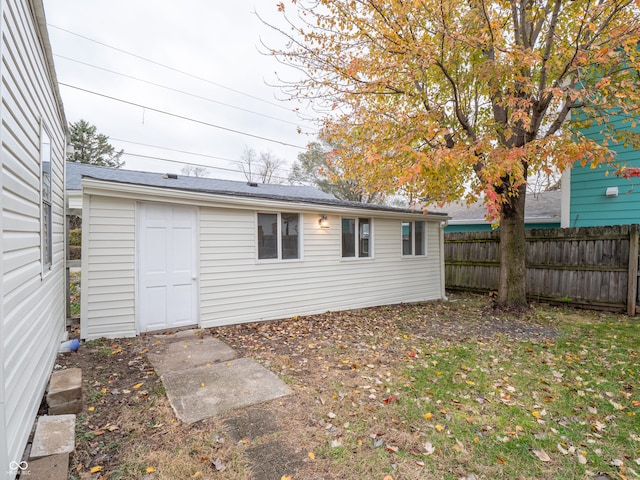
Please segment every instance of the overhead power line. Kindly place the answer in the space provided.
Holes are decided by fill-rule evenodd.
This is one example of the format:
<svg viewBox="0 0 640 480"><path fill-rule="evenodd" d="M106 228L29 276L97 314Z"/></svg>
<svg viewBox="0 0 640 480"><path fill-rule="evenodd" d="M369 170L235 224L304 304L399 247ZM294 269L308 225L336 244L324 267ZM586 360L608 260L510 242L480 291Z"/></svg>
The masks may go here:
<svg viewBox="0 0 640 480"><path fill-rule="evenodd" d="M140 78L127 74L85 62L58 54L54 54L54 56L62 59L80 64L96 69L117 75L161 88L205 101L213 103L238 110L263 117L297 126L299 127L299 123L294 122L275 117L265 114L226 103L178 89Z"/></svg>
<svg viewBox="0 0 640 480"><path fill-rule="evenodd" d="M182 161L149 155L139 154L127 152L126 151L122 154L125 156L129 156L149 159L187 166L191 166L202 167L207 169L224 171L231 172L235 173L239 175L243 175L243 172L239 170L229 168L212 166L208 165L190 162ZM288 178L275 175L272 175L272 178L280 180L287 181Z"/></svg>
<svg viewBox="0 0 640 480"><path fill-rule="evenodd" d="M224 89L282 109L289 111L292 111L290 109L280 104L266 100L256 96L224 85L205 78L156 61L150 59L145 57L105 43L54 25L47 22L47 26L78 37L105 47L144 61L167 69L181 74L210 84Z"/></svg>
<svg viewBox="0 0 640 480"><path fill-rule="evenodd" d="M302 150L306 150L306 147L301 146L278 140L222 126L185 116L147 106L104 94L79 87L61 82L57 82L62 86L105 98L122 103L130 105L147 110L203 125L233 133L265 141L295 148Z"/></svg>
<svg viewBox="0 0 640 480"><path fill-rule="evenodd" d="M238 160L231 159L212 155L202 153L194 152L178 149L139 142L128 140L111 137L108 138L111 140L136 145L164 150L191 155L220 160L232 162L238 162Z"/></svg>

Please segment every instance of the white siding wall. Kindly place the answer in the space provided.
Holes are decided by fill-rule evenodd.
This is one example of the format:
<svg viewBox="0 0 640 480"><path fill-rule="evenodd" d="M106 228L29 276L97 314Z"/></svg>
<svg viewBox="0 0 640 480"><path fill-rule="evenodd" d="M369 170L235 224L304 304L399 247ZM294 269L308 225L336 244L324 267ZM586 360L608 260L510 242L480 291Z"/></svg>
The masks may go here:
<svg viewBox="0 0 640 480"><path fill-rule="evenodd" d="M245 209L199 206L199 296L200 326L205 327L270 319L379 305L440 299L443 294L440 221L428 221L427 256L405 257L401 255L401 218L375 217L372 211L360 216L373 218L374 257L365 259L341 259L341 225L339 216L329 215L330 229L319 229L318 222L320 213L302 213L302 259L292 261L257 261L257 240L256 211ZM83 338L135 336L136 332L136 200L95 194L85 194L83 198L82 306L81 329Z"/></svg>
<svg viewBox="0 0 640 480"><path fill-rule="evenodd" d="M84 195L83 204L82 280L81 285L81 338L89 339L103 337L124 337L136 335L135 312L135 201L128 199L111 198L98 196Z"/></svg>
<svg viewBox="0 0 640 480"><path fill-rule="evenodd" d="M48 381L65 325L64 224L64 117L55 98L55 79L48 68L42 41L38 34L34 16L28 2L21 0L8 0L1 3L1 72L0 140L1 144L0 171L2 230L0 261L2 270L0 334L0 478L14 478L14 473L9 471L8 462L20 459ZM47 129L52 139L52 186L53 268L43 270L41 262L40 151L40 134L41 122Z"/></svg>
<svg viewBox="0 0 640 480"><path fill-rule="evenodd" d="M428 255L424 257L401 257L401 219L373 218L374 257L369 259L341 259L341 225L339 216L329 216L330 229L319 229L317 214L305 214L303 229L304 246L301 261L256 261L256 212L201 208L200 217L200 230L201 236L200 257L201 325L205 327L234 323L281 318L291 316L386 304L437 299L441 297L439 222L429 222L428 237Z"/></svg>

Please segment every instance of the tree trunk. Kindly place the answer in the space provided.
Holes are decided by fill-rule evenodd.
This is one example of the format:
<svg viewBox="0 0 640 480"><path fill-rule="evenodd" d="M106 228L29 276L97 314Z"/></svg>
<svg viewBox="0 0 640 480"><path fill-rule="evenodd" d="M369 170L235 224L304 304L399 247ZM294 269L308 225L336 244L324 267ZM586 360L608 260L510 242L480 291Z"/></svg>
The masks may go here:
<svg viewBox="0 0 640 480"><path fill-rule="evenodd" d="M524 217L526 193L526 184L518 189L518 196L511 198L509 202L502 206L500 221L500 259L501 263L499 283L498 302L501 307L507 308L524 309L528 308L526 293L526 266L525 262L526 252L526 247L524 223Z"/></svg>

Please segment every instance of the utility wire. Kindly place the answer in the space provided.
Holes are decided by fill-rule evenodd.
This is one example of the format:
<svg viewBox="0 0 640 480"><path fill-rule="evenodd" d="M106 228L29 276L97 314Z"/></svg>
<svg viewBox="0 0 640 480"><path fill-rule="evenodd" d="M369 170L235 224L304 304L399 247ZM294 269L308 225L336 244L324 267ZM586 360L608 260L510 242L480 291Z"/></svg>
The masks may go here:
<svg viewBox="0 0 640 480"><path fill-rule="evenodd" d="M195 98L242 111L274 120L294 125L299 127L299 123L294 122L275 117L265 114L240 107L222 102L209 98L157 83L139 78L131 75L119 72L92 64L58 54L54 54L54 56L62 59L80 64L103 71L107 72L137 81L148 84L171 91L183 94Z"/></svg>
<svg viewBox="0 0 640 480"><path fill-rule="evenodd" d="M149 155L130 153L125 151L123 154L124 156L128 155L134 157L149 159L188 166L202 167L207 169L218 170L236 173L237 174L244 174L241 171L234 169L222 167L217 167L208 165L189 162L182 161L160 157ZM272 178L280 180L287 181L288 178L275 175L272 175Z"/></svg>
<svg viewBox="0 0 640 480"><path fill-rule="evenodd" d="M112 100L144 109L184 120L237 134L265 141L295 148L302 150L306 150L306 147L304 147L286 142L265 137L258 135L229 128L199 120L182 115L177 114L158 109L122 99L86 89L61 82L58 82L60 85L77 90L81 91Z"/></svg>
<svg viewBox="0 0 640 480"><path fill-rule="evenodd" d="M229 162L234 164L243 165L244 163L242 160L232 159L200 153L187 151L168 147L164 147L155 145L132 141L110 137L109 138L110 140L119 141L119 142L128 143L141 146L170 151L180 153L208 158L216 160L220 160ZM179 162L182 163L188 163L189 165L204 166L211 168L218 168L216 167L210 167L206 165L197 164L189 162ZM126 150L123 154L127 154Z"/></svg>
<svg viewBox="0 0 640 480"><path fill-rule="evenodd" d="M231 159L212 155L195 152L188 151L155 145L122 139L111 137L109 137L110 140L142 146L175 152L180 153L191 155L204 157L213 159L226 161L233 162L240 162L237 160Z"/></svg>
<svg viewBox="0 0 640 480"><path fill-rule="evenodd" d="M47 23L47 26L67 33L114 50L147 62L167 69L181 74L210 84L256 100L291 112L290 109L281 105L227 86L217 83L205 78L196 75L156 61L111 45L71 31L49 23Z"/></svg>

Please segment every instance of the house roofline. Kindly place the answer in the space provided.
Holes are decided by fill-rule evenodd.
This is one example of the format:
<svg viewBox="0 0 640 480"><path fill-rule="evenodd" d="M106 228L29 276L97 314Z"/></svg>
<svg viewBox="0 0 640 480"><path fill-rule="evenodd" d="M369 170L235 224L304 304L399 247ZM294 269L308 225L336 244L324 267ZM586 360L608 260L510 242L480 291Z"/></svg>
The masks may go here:
<svg viewBox="0 0 640 480"><path fill-rule="evenodd" d="M51 75L52 90L59 110L60 118L65 134L68 134L68 126L65 113L61 94L59 88L51 44L48 32L44 6L42 0L29 0L33 8L33 13L36 21L38 33L41 41L48 69Z"/></svg>
<svg viewBox="0 0 640 480"><path fill-rule="evenodd" d="M561 219L560 217L526 217L525 220L525 224L538 223L560 223ZM483 218L479 219L449 220L449 225L462 225L483 224L490 225L490 223Z"/></svg>
<svg viewBox="0 0 640 480"><path fill-rule="evenodd" d="M275 198L263 195L254 195L232 192L218 192L143 185L107 180L96 179L88 176L82 176L83 194L108 196L121 198L122 194L126 194L131 198L138 200L147 200L151 198L157 200L184 203L203 206L219 205L229 208L280 209L284 206L293 207L299 210L325 213L346 213L361 214L366 211L376 212L379 216L420 218L430 221L447 221L450 217L443 213L425 213L418 211L388 207L372 204L362 204L337 200L333 202L315 199L305 199L286 197Z"/></svg>

